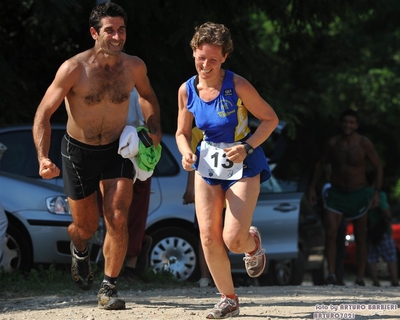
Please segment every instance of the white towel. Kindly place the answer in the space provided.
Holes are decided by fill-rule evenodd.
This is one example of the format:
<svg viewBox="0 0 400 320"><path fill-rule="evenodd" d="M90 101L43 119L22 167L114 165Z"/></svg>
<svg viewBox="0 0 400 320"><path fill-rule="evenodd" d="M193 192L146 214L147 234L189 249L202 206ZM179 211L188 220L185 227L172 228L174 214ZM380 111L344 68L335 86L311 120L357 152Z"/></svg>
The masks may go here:
<svg viewBox="0 0 400 320"><path fill-rule="evenodd" d="M119 140L119 145L118 154L119 154L124 158L130 158L134 157L138 154L139 150L139 140L136 128L130 125L126 125L122 132L120 137Z"/></svg>
<svg viewBox="0 0 400 320"><path fill-rule="evenodd" d="M119 146L118 153L124 158L128 158L132 161L135 171L135 175L133 178L133 183L138 179L144 181L151 177L154 171L147 171L140 169L137 163L137 156L139 152L139 140L136 128L130 125L126 125L121 134L119 141Z"/></svg>

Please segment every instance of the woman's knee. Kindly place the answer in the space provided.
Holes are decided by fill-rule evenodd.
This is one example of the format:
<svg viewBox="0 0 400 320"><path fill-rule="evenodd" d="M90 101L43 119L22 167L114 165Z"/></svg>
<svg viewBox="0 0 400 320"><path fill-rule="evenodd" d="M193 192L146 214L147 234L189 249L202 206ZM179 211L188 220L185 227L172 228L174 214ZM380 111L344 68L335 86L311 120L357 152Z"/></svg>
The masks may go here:
<svg viewBox="0 0 400 320"><path fill-rule="evenodd" d="M206 231L200 234L202 246L205 248L215 249L216 247L220 246L224 246L221 236L215 233Z"/></svg>
<svg viewBox="0 0 400 320"><path fill-rule="evenodd" d="M243 236L241 236L237 234L229 233L229 232L223 234L224 243L229 250L230 251L237 254L239 253L243 253L246 245L249 234L248 233Z"/></svg>

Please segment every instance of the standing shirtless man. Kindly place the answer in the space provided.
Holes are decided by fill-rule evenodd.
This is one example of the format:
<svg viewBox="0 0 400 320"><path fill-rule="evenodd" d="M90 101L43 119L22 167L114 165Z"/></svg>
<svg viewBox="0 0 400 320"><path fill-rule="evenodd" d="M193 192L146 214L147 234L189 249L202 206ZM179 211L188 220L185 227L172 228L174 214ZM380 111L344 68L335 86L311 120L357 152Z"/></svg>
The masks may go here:
<svg viewBox="0 0 400 320"><path fill-rule="evenodd" d="M367 213L370 207L379 206L379 194L382 183L382 169L379 158L371 141L366 137L361 135L356 132L359 126L359 117L356 111L350 109L344 111L340 117L342 133L329 139L322 157L316 164L314 174L310 183L308 193L310 204L316 204L316 185L326 165L331 164L331 187L325 203L325 224L327 240L327 258L329 275L326 280L327 284L337 284L335 275L336 241L337 232L342 216L348 220L352 220L353 224L356 247L357 267L357 277L354 284L365 286L364 277L367 252L366 239ZM366 172L368 161L376 170L375 185L376 191L371 199L368 194L366 178Z"/></svg>
<svg viewBox="0 0 400 320"><path fill-rule="evenodd" d="M146 65L140 58L122 53L126 38L127 15L121 7L113 3L105 2L94 7L89 18L90 33L95 42L93 48L78 54L63 63L58 70L54 80L46 92L36 112L33 128L33 136L36 147L39 164L39 172L43 179L50 179L59 175L60 170L48 157L50 145L51 129L50 118L64 100L68 116L66 133L62 141L62 150L64 186L72 213L73 223L67 228L71 238L72 276L76 284L83 290L89 290L93 284L93 273L91 269L88 242L98 228L99 210L96 197L99 187L103 198L104 219L107 229L103 250L105 259L104 276L98 295L99 308L110 309L125 309L125 302L117 297L116 281L124 261L128 242L127 217L132 197L132 181L134 174L132 162L121 157L118 153L120 135L125 125L129 107L130 93L135 86L140 95L144 118L152 134L149 134L157 146L161 141L161 133L158 101L148 79Z"/></svg>

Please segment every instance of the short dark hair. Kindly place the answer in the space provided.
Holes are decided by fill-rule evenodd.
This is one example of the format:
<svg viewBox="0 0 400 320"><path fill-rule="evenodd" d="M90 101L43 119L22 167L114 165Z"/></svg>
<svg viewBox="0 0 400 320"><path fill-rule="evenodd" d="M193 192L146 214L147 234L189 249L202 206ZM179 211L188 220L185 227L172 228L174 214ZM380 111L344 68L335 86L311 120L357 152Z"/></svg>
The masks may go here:
<svg viewBox="0 0 400 320"><path fill-rule="evenodd" d="M359 115L356 110L351 109L347 109L343 111L340 116L339 120L342 121L344 117L348 116L352 116L352 117L356 118L357 122L360 122Z"/></svg>
<svg viewBox="0 0 400 320"><path fill-rule="evenodd" d="M230 31L225 25L211 22L207 22L195 28L195 33L190 43L192 50L198 49L200 45L204 43L214 45L220 46L222 49L222 55L229 54L233 51L233 40L232 42Z"/></svg>
<svg viewBox="0 0 400 320"><path fill-rule="evenodd" d="M105 2L97 5L93 8L89 18L89 26L92 27L99 33L100 31L101 25L102 27L101 19L105 17L122 17L124 20L125 27L127 24L127 15L123 8L118 5L114 3L109 2Z"/></svg>

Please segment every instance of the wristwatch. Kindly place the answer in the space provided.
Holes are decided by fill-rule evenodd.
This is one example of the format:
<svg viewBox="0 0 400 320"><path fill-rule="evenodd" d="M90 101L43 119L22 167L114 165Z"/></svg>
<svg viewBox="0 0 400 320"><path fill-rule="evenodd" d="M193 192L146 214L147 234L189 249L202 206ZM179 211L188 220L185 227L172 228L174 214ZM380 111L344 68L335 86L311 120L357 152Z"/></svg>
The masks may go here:
<svg viewBox="0 0 400 320"><path fill-rule="evenodd" d="M252 154L254 150L253 147L246 142L243 142L240 144L244 145L246 152L246 154L250 155Z"/></svg>

